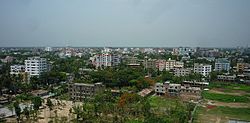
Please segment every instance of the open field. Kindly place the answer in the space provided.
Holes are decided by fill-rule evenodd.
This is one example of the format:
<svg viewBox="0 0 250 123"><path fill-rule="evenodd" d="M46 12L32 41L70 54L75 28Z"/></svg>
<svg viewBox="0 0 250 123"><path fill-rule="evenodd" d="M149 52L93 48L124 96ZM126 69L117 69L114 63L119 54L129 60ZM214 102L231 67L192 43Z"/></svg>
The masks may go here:
<svg viewBox="0 0 250 123"><path fill-rule="evenodd" d="M203 99L205 99L202 104L198 107L195 113L194 123L229 123L227 122L231 119L242 120L250 121L250 91L250 86L242 84L231 83L213 82L209 85L210 90L208 91L203 91L202 94Z"/></svg>
<svg viewBox="0 0 250 123"><path fill-rule="evenodd" d="M230 92L239 91L243 91L249 93L250 93L250 87L249 85L241 84L234 83L222 82L211 82L209 85L209 87L210 89L215 88L219 88L221 89L225 92Z"/></svg>
<svg viewBox="0 0 250 123"><path fill-rule="evenodd" d="M233 108L221 106L216 106L212 108L204 107L199 106L196 111L195 116L194 123L227 123L229 119L234 119L250 121L250 108Z"/></svg>
<svg viewBox="0 0 250 123"><path fill-rule="evenodd" d="M203 98L211 100L214 100L222 102L239 102L250 103L250 99L246 96L241 96L233 95L225 94L213 93L205 91L205 92L202 93Z"/></svg>

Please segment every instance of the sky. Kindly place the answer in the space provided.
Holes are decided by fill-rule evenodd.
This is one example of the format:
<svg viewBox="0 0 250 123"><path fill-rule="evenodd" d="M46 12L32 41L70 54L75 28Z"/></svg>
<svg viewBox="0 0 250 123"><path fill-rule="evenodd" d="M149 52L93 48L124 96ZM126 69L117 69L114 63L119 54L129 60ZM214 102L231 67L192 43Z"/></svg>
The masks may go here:
<svg viewBox="0 0 250 123"><path fill-rule="evenodd" d="M7 47L58 46L71 46L84 47L93 46L126 47L176 47L180 46L203 47L228 47L245 46L250 45L250 0L0 0L0 47Z"/></svg>

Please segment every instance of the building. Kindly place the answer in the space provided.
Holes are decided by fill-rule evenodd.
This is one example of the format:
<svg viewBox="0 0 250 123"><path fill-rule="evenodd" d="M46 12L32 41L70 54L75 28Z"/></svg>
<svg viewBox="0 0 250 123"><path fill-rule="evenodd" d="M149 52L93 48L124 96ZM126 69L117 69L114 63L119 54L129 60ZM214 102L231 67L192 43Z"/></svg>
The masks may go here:
<svg viewBox="0 0 250 123"><path fill-rule="evenodd" d="M159 71L163 71L166 67L166 60L158 59L160 60L156 60L156 67Z"/></svg>
<svg viewBox="0 0 250 123"><path fill-rule="evenodd" d="M166 70L168 71L173 69L176 63L176 60L172 60L170 59L166 61Z"/></svg>
<svg viewBox="0 0 250 123"><path fill-rule="evenodd" d="M156 83L155 86L155 93L158 95L165 95L174 96L178 96L180 94L181 88L181 84L169 84L171 83L167 81L163 83Z"/></svg>
<svg viewBox="0 0 250 123"><path fill-rule="evenodd" d="M45 58L35 57L30 57L26 60L25 61L25 73L26 71L29 75L34 76L39 76L42 72L46 72L50 70L48 69L50 69L48 63L47 65L47 60Z"/></svg>
<svg viewBox="0 0 250 123"><path fill-rule="evenodd" d="M181 86L181 93L189 94L193 94L200 95L201 93L201 88L199 87L195 87L185 86Z"/></svg>
<svg viewBox="0 0 250 123"><path fill-rule="evenodd" d="M217 79L223 81L235 81L236 77L236 75L217 75Z"/></svg>
<svg viewBox="0 0 250 123"><path fill-rule="evenodd" d="M184 62L178 61L176 61L174 67L175 68L183 68L184 66Z"/></svg>
<svg viewBox="0 0 250 123"><path fill-rule="evenodd" d="M123 59L126 64L131 67L139 67L141 65L139 59L137 57L133 57L127 56L125 57L123 58L125 59Z"/></svg>
<svg viewBox="0 0 250 123"><path fill-rule="evenodd" d="M52 47L45 47L45 51L47 52L51 52L52 51Z"/></svg>
<svg viewBox="0 0 250 123"><path fill-rule="evenodd" d="M69 84L69 90L70 96L72 100L82 101L87 98L93 98L94 95L101 91L104 91L105 88L103 84L101 83L90 84L82 83L73 83Z"/></svg>
<svg viewBox="0 0 250 123"><path fill-rule="evenodd" d="M156 69L156 59L148 59L146 58L143 62L144 67L147 69Z"/></svg>
<svg viewBox="0 0 250 123"><path fill-rule="evenodd" d="M12 62L15 58L11 56L7 56L3 59L0 60L4 63L8 63Z"/></svg>
<svg viewBox="0 0 250 123"><path fill-rule="evenodd" d="M165 95L166 93L166 88L164 84L162 83L156 83L155 86L155 93L158 95Z"/></svg>
<svg viewBox="0 0 250 123"><path fill-rule="evenodd" d="M190 74L191 73L191 69L185 68L175 68L174 71L174 75L177 76L186 76Z"/></svg>
<svg viewBox="0 0 250 123"><path fill-rule="evenodd" d="M209 74L212 70L212 66L211 65L207 65L199 64L195 63L194 66L194 72L197 73L198 73L204 76L208 76Z"/></svg>
<svg viewBox="0 0 250 123"><path fill-rule="evenodd" d="M22 73L25 72L25 65L11 65L10 68L10 74L13 75L17 75Z"/></svg>
<svg viewBox="0 0 250 123"><path fill-rule="evenodd" d="M166 70L169 71L174 69L175 68L183 68L184 66L184 62L182 62L174 60L169 59L169 60L166 61Z"/></svg>
<svg viewBox="0 0 250 123"><path fill-rule="evenodd" d="M119 56L114 54L111 54L105 53L103 54L99 54L95 55L92 59L92 63L96 68L103 67L109 67L118 65L121 61Z"/></svg>
<svg viewBox="0 0 250 123"><path fill-rule="evenodd" d="M241 73L246 69L250 68L250 64L246 63L237 63L236 70L236 71Z"/></svg>
<svg viewBox="0 0 250 123"><path fill-rule="evenodd" d="M224 71L222 70L229 71L230 69L230 61L228 61L228 60L224 58L219 58L221 59L216 59L215 64L215 71Z"/></svg>
<svg viewBox="0 0 250 123"><path fill-rule="evenodd" d="M183 86L188 87L198 87L202 89L207 88L209 84L208 82L204 82L190 81L183 81L182 84Z"/></svg>

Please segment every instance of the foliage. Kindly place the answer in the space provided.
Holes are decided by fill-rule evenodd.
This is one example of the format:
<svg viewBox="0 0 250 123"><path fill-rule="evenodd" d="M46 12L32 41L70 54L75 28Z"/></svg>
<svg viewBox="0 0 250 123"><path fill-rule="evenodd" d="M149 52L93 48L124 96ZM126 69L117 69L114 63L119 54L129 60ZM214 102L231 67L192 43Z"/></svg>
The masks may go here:
<svg viewBox="0 0 250 123"><path fill-rule="evenodd" d="M13 104L14 105L15 113L17 117L18 122L19 121L21 113L21 109L19 105L19 102L18 101Z"/></svg>
<svg viewBox="0 0 250 123"><path fill-rule="evenodd" d="M32 98L32 101L31 99L33 106L34 110L38 110L41 105L42 105L42 101L41 97L35 96L37 97Z"/></svg>

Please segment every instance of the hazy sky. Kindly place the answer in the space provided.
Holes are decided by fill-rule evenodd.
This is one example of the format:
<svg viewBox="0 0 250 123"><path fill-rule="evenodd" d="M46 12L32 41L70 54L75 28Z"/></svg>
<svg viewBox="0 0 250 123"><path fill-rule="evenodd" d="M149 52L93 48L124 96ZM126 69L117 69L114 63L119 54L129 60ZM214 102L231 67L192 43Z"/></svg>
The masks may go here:
<svg viewBox="0 0 250 123"><path fill-rule="evenodd" d="M227 47L245 46L250 44L250 0L0 0L0 47L9 46L151 46L174 47L178 46Z"/></svg>

